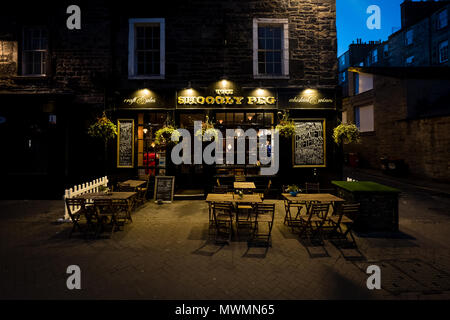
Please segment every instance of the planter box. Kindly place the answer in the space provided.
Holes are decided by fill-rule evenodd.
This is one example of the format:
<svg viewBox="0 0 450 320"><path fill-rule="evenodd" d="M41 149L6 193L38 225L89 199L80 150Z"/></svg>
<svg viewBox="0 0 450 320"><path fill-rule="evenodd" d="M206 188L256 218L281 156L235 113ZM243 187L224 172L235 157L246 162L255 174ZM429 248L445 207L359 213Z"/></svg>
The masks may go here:
<svg viewBox="0 0 450 320"><path fill-rule="evenodd" d="M360 212L357 216L353 217L354 221L354 230L358 232L397 232L399 228L398 201L398 197L400 190L396 189L372 182L354 182L334 181L332 182L336 187L338 196L350 202L361 203Z"/></svg>

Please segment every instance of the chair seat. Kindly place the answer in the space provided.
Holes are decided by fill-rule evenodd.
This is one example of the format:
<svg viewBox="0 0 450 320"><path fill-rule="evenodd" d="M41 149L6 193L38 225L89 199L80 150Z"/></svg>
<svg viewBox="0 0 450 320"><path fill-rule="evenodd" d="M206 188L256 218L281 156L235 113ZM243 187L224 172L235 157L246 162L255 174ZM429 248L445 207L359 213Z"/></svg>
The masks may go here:
<svg viewBox="0 0 450 320"><path fill-rule="evenodd" d="M353 223L353 220L345 216L343 216L341 222L342 223ZM338 223L339 221L339 216L332 216L328 219L335 223Z"/></svg>
<svg viewBox="0 0 450 320"><path fill-rule="evenodd" d="M238 205L238 209L253 209L253 207L249 205Z"/></svg>

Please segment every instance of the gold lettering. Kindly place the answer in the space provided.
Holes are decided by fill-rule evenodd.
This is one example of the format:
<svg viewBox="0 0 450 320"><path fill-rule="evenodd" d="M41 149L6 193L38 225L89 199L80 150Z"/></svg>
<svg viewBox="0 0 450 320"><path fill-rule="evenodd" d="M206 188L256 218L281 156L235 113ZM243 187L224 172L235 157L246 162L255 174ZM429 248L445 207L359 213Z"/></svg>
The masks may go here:
<svg viewBox="0 0 450 320"><path fill-rule="evenodd" d="M185 104L185 100L184 97L180 96L178 98L178 104Z"/></svg>
<svg viewBox="0 0 450 320"><path fill-rule="evenodd" d="M217 104L223 104L225 101L224 97L218 96L215 98L215 100Z"/></svg>
<svg viewBox="0 0 450 320"><path fill-rule="evenodd" d="M248 104L253 104L257 101L256 97L248 97Z"/></svg>
<svg viewBox="0 0 450 320"><path fill-rule="evenodd" d="M232 102L234 102L232 97L228 96L226 96L226 99L225 104L230 105L234 103Z"/></svg>
<svg viewBox="0 0 450 320"><path fill-rule="evenodd" d="M236 101L236 104L241 105L242 103L242 99L243 101L244 97L234 97Z"/></svg>
<svg viewBox="0 0 450 320"><path fill-rule="evenodd" d="M202 104L202 106L205 102L205 98L203 96L199 96L198 98L197 96L197 102L198 104Z"/></svg>
<svg viewBox="0 0 450 320"><path fill-rule="evenodd" d="M273 104L271 105L275 104L276 100L275 97L267 97L267 103L269 104Z"/></svg>
<svg viewBox="0 0 450 320"><path fill-rule="evenodd" d="M209 104L214 104L215 100L214 97L209 96L207 97L206 98L206 103Z"/></svg>

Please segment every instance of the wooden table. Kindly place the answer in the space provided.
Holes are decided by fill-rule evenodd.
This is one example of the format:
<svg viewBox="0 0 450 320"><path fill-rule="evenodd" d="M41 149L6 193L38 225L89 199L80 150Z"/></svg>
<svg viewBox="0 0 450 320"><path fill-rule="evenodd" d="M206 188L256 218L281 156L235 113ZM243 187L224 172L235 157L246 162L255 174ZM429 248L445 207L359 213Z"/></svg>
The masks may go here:
<svg viewBox="0 0 450 320"><path fill-rule="evenodd" d="M97 200L97 199L101 200L105 199L114 200L129 200L138 194L135 192L115 192L105 193L99 192L97 193L88 193L77 196L73 198L91 200Z"/></svg>
<svg viewBox="0 0 450 320"><path fill-rule="evenodd" d="M252 182L234 182L234 188L237 189L256 189L256 187L254 183Z"/></svg>
<svg viewBox="0 0 450 320"><path fill-rule="evenodd" d="M235 194L208 194L206 201L207 202L222 202L243 203L261 203L263 202L262 198L258 195L243 195L243 197L242 198Z"/></svg>
<svg viewBox="0 0 450 320"><path fill-rule="evenodd" d="M313 194L304 194L300 193L295 197L288 193L284 193L282 194L284 198L291 202L317 201L322 202L345 202L345 200L331 194L323 194L319 193Z"/></svg>
<svg viewBox="0 0 450 320"><path fill-rule="evenodd" d="M133 188L137 188L142 186L146 184L147 182L148 181L138 180L126 180L128 181L120 182L121 185L125 185L129 186Z"/></svg>

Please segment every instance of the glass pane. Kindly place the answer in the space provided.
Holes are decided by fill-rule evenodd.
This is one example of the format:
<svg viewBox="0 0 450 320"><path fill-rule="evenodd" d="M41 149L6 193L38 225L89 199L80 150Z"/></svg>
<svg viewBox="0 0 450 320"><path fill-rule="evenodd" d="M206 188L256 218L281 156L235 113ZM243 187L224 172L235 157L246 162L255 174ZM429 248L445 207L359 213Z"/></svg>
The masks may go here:
<svg viewBox="0 0 450 320"><path fill-rule="evenodd" d="M275 39L274 42L274 49L281 50L281 42L282 44L281 38L279 39Z"/></svg>
<svg viewBox="0 0 450 320"><path fill-rule="evenodd" d="M244 121L244 113L235 113L235 122L236 124L243 123Z"/></svg>
<svg viewBox="0 0 450 320"><path fill-rule="evenodd" d="M272 27L268 27L270 28L267 28L266 35L267 38L273 38L274 34L274 29Z"/></svg>
<svg viewBox="0 0 450 320"><path fill-rule="evenodd" d="M262 63L265 62L265 52L260 52L262 51L258 52L258 62Z"/></svg>
<svg viewBox="0 0 450 320"><path fill-rule="evenodd" d="M261 49L265 49L265 40L263 39L259 39L258 42L258 48Z"/></svg>
<svg viewBox="0 0 450 320"><path fill-rule="evenodd" d="M260 74L265 74L266 72L266 67L265 63L259 63L258 66L258 70Z"/></svg>
<svg viewBox="0 0 450 320"><path fill-rule="evenodd" d="M271 50L269 49L274 49L274 40L272 39L266 39L266 49Z"/></svg>
<svg viewBox="0 0 450 320"><path fill-rule="evenodd" d="M281 27L276 27L278 28L274 28L274 33L273 33L275 38L281 38Z"/></svg>
<svg viewBox="0 0 450 320"><path fill-rule="evenodd" d="M141 50L145 49L145 42L144 38L138 38L136 41L136 48L137 50Z"/></svg>
<svg viewBox="0 0 450 320"><path fill-rule="evenodd" d="M264 38L266 35L266 28L264 27L259 27L258 30L258 37L260 38Z"/></svg>
<svg viewBox="0 0 450 320"><path fill-rule="evenodd" d="M136 27L136 37L141 38L145 37L145 34L144 27Z"/></svg>
<svg viewBox="0 0 450 320"><path fill-rule="evenodd" d="M274 58L274 52L267 52L266 55L266 61L269 62L273 62Z"/></svg>
<svg viewBox="0 0 450 320"><path fill-rule="evenodd" d="M273 53L273 61L275 62L277 62L281 63L281 52L277 51Z"/></svg>
<svg viewBox="0 0 450 320"><path fill-rule="evenodd" d="M225 121L225 113L217 113L216 116L216 122L220 124L224 123Z"/></svg>
<svg viewBox="0 0 450 320"><path fill-rule="evenodd" d="M269 74L273 74L274 72L274 65L271 63L267 63L266 66L266 73Z"/></svg>
<svg viewBox="0 0 450 320"><path fill-rule="evenodd" d="M274 66L274 72L275 74L279 74L283 73L281 71L281 63L275 63Z"/></svg>

